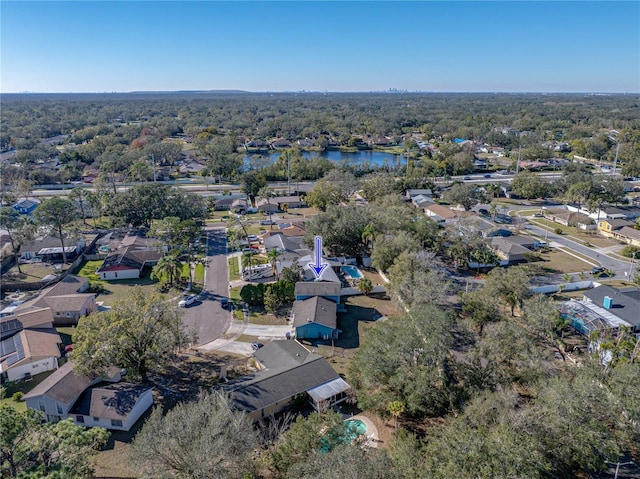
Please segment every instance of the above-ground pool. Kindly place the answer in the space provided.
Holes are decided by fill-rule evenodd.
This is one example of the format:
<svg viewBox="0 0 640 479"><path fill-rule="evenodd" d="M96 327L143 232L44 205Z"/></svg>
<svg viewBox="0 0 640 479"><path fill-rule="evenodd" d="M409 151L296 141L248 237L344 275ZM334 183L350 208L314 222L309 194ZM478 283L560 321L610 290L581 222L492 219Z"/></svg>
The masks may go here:
<svg viewBox="0 0 640 479"><path fill-rule="evenodd" d="M347 276L353 279L360 279L364 276L363 275L357 267L348 265L346 265L341 267L342 272Z"/></svg>
<svg viewBox="0 0 640 479"><path fill-rule="evenodd" d="M339 436L329 433L322 437L321 442L320 451L324 453L331 451L337 444L351 443L361 436L365 435L367 431L367 426L363 421L356 419L351 419L344 422L344 433Z"/></svg>

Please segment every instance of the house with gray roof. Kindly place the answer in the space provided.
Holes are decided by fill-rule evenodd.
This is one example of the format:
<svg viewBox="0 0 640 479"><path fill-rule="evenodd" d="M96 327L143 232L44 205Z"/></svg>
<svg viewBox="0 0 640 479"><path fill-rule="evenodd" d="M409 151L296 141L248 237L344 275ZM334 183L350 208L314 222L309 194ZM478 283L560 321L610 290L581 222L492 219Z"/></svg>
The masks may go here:
<svg viewBox="0 0 640 479"><path fill-rule="evenodd" d="M102 383L85 389L69 411L69 415L77 425L88 427L101 427L113 430L129 431L136 422L153 404L152 387L145 385L138 385L124 382L110 384Z"/></svg>
<svg viewBox="0 0 640 479"><path fill-rule="evenodd" d="M620 289L605 285L600 285L584 292L582 300L571 300L563 303L561 307L561 313L563 317L570 320L572 326L581 333L587 336L594 331L609 330L616 334L622 327L629 328L633 333L640 334L640 289L633 287Z"/></svg>
<svg viewBox="0 0 640 479"><path fill-rule="evenodd" d="M73 405L82 392L93 383L93 380L87 376L75 371L73 367L73 361L69 361L62 366L23 397L28 408L42 412L46 421L51 422L56 422L67 418L70 410Z"/></svg>
<svg viewBox="0 0 640 479"><path fill-rule="evenodd" d="M306 393L312 406L317 410L324 410L329 407L333 407L347 399L351 388L323 357L311 352L295 340L276 340L269 343L254 353L259 370L249 375L224 385L222 389L230 394L234 407L245 412L255 421L274 415L286 409L297 395Z"/></svg>
<svg viewBox="0 0 640 479"><path fill-rule="evenodd" d="M531 250L515 242L509 241L512 237L493 237L490 244L492 249L500 259L500 265L507 265L525 261L527 254L531 253Z"/></svg>
<svg viewBox="0 0 640 479"><path fill-rule="evenodd" d="M318 296L332 301L338 304L340 301L341 286L339 283L322 281L323 282L310 281L312 282L296 282L294 291L295 299L298 301L302 301L312 297Z"/></svg>
<svg viewBox="0 0 640 479"><path fill-rule="evenodd" d="M279 252L283 252L287 251L292 252L302 249L302 237L288 237L280 233L265 236L263 239L264 250L269 251L273 249Z"/></svg>
<svg viewBox="0 0 640 479"><path fill-rule="evenodd" d="M110 429L128 431L135 423L153 404L152 387L119 382L120 374L117 369L111 368L108 378L112 383L91 378L74 370L73 361L69 361L31 391L24 398L28 408L41 411L48 422L56 422L70 417L79 425L87 427L103 427Z"/></svg>
<svg viewBox="0 0 640 479"><path fill-rule="evenodd" d="M80 317L87 315L97 307L95 301L96 295L93 293L85 293L89 286L88 279L83 277L72 275L68 275L54 285L43 289L39 295L21 304L13 310L13 314L19 314L43 308L50 308L53 315L54 325L76 325Z"/></svg>
<svg viewBox="0 0 640 479"><path fill-rule="evenodd" d="M293 324L295 331L295 337L298 339L321 339L326 340L330 338L337 339L339 334L337 326L337 304L333 301L320 296L314 296L306 299L294 302L291 314Z"/></svg>

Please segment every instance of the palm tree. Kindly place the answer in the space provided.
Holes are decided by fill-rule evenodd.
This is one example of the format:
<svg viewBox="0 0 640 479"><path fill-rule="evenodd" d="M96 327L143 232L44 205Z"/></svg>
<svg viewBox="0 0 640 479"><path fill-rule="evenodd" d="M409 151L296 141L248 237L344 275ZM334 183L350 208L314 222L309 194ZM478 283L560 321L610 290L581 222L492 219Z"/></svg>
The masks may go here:
<svg viewBox="0 0 640 479"><path fill-rule="evenodd" d="M251 252L244 252L242 256L242 263L243 269L248 268L250 272L251 271L253 266L253 253Z"/></svg>
<svg viewBox="0 0 640 479"><path fill-rule="evenodd" d="M174 285L177 282L182 270L182 263L179 258L179 250L174 250L161 257L152 270L152 277L156 279L161 279L168 278L170 287Z"/></svg>
<svg viewBox="0 0 640 479"><path fill-rule="evenodd" d="M375 241L376 232L375 228L373 224L369 223L363 229L361 236L361 238L364 243L366 248L370 249L372 246L374 239Z"/></svg>
<svg viewBox="0 0 640 479"><path fill-rule="evenodd" d="M390 412L395 418L395 428L397 431L398 427L398 417L405 411L405 407L403 402L401 401L393 401L388 404L388 408Z"/></svg>
<svg viewBox="0 0 640 479"><path fill-rule="evenodd" d="M365 277L361 279L360 280L358 284L358 290L367 296L372 291L373 287L372 281L369 278Z"/></svg>
<svg viewBox="0 0 640 479"><path fill-rule="evenodd" d="M278 280L279 280L279 274L277 268L277 259L279 255L279 253L276 248L269 250L267 253L267 257L269 261Z"/></svg>

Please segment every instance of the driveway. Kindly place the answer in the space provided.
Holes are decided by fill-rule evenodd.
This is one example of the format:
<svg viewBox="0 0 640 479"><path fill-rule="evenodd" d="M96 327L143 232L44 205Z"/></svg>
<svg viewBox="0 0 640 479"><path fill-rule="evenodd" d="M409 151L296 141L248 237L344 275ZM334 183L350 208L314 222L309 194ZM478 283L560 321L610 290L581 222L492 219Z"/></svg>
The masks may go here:
<svg viewBox="0 0 640 479"><path fill-rule="evenodd" d="M220 298L229 296L228 272L226 234L224 227L209 227L207 231L207 259L208 263L205 269L204 287L196 303L184 309L183 322L188 331L194 331L197 335L196 345L206 344L222 336L228 328L231 318L231 313L221 307Z"/></svg>

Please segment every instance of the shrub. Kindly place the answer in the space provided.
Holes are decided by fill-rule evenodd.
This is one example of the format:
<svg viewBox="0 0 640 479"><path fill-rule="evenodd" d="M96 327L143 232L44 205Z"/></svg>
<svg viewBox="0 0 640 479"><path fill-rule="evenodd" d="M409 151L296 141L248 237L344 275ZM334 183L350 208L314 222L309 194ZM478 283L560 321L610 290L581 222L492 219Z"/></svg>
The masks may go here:
<svg viewBox="0 0 640 479"><path fill-rule="evenodd" d="M636 258L640 258L640 247L632 245L627 245L621 250L621 254L626 257L631 258L635 255Z"/></svg>
<svg viewBox="0 0 640 479"><path fill-rule="evenodd" d="M24 392L18 391L12 395L12 399L16 402L18 402L22 401L23 393Z"/></svg>
<svg viewBox="0 0 640 479"><path fill-rule="evenodd" d="M554 231L555 234L561 235L563 234L563 230L560 228L555 228Z"/></svg>

